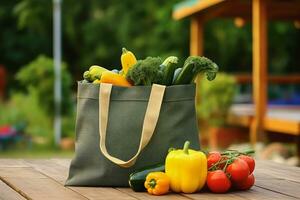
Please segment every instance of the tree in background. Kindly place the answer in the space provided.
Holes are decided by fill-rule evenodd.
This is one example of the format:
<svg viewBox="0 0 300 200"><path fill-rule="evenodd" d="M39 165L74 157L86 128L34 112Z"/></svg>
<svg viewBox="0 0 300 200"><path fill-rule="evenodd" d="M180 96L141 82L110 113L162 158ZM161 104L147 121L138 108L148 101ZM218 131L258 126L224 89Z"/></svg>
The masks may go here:
<svg viewBox="0 0 300 200"><path fill-rule="evenodd" d="M144 58L149 55L165 57L169 55L175 55L182 59L189 55L189 20L174 21L171 17L172 6L181 0L162 1L158 0L144 0L142 4L134 0L112 0L108 1L90 0L79 1L69 0L64 0L62 17L63 43L63 60L70 66L69 70L73 75L75 80L81 79L82 72L93 64L98 64L108 68L120 68L120 60L121 48L124 46L134 52L138 58ZM42 54L52 58L52 1L46 0L2 0L0 10L0 24L2 28L0 34L0 63L5 64L11 76L22 66L33 60L37 55ZM223 71L242 72L251 71L251 57L252 45L251 27L249 23L240 29L234 26L233 20L214 20L207 23L205 29L205 55L215 60ZM299 72L300 62L299 58L300 46L300 32L290 23L274 22L269 25L269 53L270 72L275 73ZM10 88L18 85L10 84Z"/></svg>

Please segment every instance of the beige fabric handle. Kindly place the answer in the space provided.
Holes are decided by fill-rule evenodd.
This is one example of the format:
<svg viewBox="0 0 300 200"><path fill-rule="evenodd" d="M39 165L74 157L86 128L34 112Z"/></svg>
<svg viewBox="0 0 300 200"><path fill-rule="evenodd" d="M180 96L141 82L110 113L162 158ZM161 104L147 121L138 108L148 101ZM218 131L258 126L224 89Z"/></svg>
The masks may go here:
<svg viewBox="0 0 300 200"><path fill-rule="evenodd" d="M108 119L109 107L111 90L113 89L111 84L100 83L99 100L99 123L100 145L100 149L104 156L111 161L116 164L122 167L130 167L134 165L136 161L138 156L145 147L149 142L153 134L159 117L160 109L162 104L165 88L165 86L153 84L150 95L145 115L143 125L139 147L137 152L132 158L127 161L122 160L112 156L107 152L105 141L106 141L106 134Z"/></svg>

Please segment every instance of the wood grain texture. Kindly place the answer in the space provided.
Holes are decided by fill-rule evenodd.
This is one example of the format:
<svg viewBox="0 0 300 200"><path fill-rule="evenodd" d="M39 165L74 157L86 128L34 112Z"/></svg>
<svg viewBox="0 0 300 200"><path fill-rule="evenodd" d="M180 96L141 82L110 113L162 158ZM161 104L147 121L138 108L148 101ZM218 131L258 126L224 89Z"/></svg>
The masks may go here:
<svg viewBox="0 0 300 200"><path fill-rule="evenodd" d="M253 101L255 105L255 118L252 122L250 129L250 139L252 144L254 145L258 139L262 140L263 124L263 120L265 116L266 111L267 97L267 40L267 18L266 1L256 0L252 0L252 17L253 25L252 23L253 51L253 71L252 75L253 83Z"/></svg>
<svg viewBox="0 0 300 200"><path fill-rule="evenodd" d="M55 163L66 167L69 168L71 160L70 162L70 159L65 158L63 159L54 158L50 159L50 160Z"/></svg>
<svg viewBox="0 0 300 200"><path fill-rule="evenodd" d="M4 183L5 182L0 181L0 200L25 200L25 198L20 195L20 194L15 191L10 187Z"/></svg>
<svg viewBox="0 0 300 200"><path fill-rule="evenodd" d="M138 199L149 200L171 200L169 199L176 200L187 200L190 198L184 197L184 196L172 193L168 194L169 195L157 196L151 195L145 192L134 192L129 188L117 188L118 190L123 192Z"/></svg>
<svg viewBox="0 0 300 200"><path fill-rule="evenodd" d="M63 185L65 182L68 176L68 167L58 164L51 160L43 159L41 160L26 160L25 163L29 166L33 168L37 171L55 180Z"/></svg>
<svg viewBox="0 0 300 200"><path fill-rule="evenodd" d="M285 165L280 165L280 164L269 161L258 161L260 162L256 162L256 166L255 173L260 177L263 179L266 179L266 177L270 178L270 177L279 179L284 180L286 180L300 183L300 168L298 167L291 166Z"/></svg>
<svg viewBox="0 0 300 200"><path fill-rule="evenodd" d="M134 200L138 199L133 196L127 194L114 188L100 187L68 187L71 189L81 194L91 200Z"/></svg>
<svg viewBox="0 0 300 200"><path fill-rule="evenodd" d="M232 199L236 200L247 199L263 199L267 200L280 199L299 199L300 195L300 168L282 165L268 161L257 160L256 165L255 173L256 181L255 186L247 191L232 191L226 194L215 194L205 191L194 194L177 194L171 193L167 195L158 197L150 195L144 192L140 193L133 192L130 188L93 187L64 187L63 184L68 173L69 159L62 159L19 160L7 159L0 159L0 179L5 182L0 182L0 200L5 199L47 199L81 199L104 200L113 200L117 199L124 200L135 200L139 199L148 200L158 199L161 200L185 200L190 199L199 200L212 199L221 200Z"/></svg>
<svg viewBox="0 0 300 200"><path fill-rule="evenodd" d="M0 167L25 167L27 166L23 159L0 159Z"/></svg>
<svg viewBox="0 0 300 200"><path fill-rule="evenodd" d="M51 178L56 181L62 185L64 185L66 179L67 179L70 162L70 160L64 159L66 160L54 159L43 159L41 160L29 160L23 161L29 166L30 166L39 172ZM133 200L137 199L124 193L118 190L113 188L93 187L66 187L69 189L78 193L87 198L91 200L113 200L117 199L124 200Z"/></svg>
<svg viewBox="0 0 300 200"><path fill-rule="evenodd" d="M29 167L22 168L0 168L0 177L2 181L3 181L16 191L21 194L28 199L39 200L67 199L73 200L82 199L88 199L81 195L65 187L52 179L49 178Z"/></svg>
<svg viewBox="0 0 300 200"><path fill-rule="evenodd" d="M297 198L300 197L300 190L299 192L300 185L299 183L281 179L274 178L267 181L264 179L260 178L256 178L255 185L261 188L263 188L273 192L285 195L285 196Z"/></svg>

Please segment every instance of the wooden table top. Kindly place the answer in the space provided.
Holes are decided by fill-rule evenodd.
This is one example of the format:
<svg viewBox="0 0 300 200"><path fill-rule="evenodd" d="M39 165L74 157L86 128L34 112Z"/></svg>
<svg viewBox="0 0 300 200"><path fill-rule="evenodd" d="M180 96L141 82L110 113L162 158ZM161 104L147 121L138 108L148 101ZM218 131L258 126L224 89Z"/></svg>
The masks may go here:
<svg viewBox="0 0 300 200"><path fill-rule="evenodd" d="M245 191L237 191L224 194L214 194L207 192L202 192L194 194L177 194L171 193L167 195L158 197L150 195L144 192L140 193L133 192L130 188L89 187L64 187L63 185L67 177L70 159L34 159L30 160L16 159L0 159L0 200L22 200L26 199L41 200L55 199L56 200L63 200L67 199L74 200L78 199L123 200L134 200L143 199L148 200L157 199L168 200L166 199L182 200L195 199L193 200L218 199L222 200L231 199L295 199L300 199L300 168L278 164L268 161L257 161L257 165L255 171L256 182L252 189Z"/></svg>

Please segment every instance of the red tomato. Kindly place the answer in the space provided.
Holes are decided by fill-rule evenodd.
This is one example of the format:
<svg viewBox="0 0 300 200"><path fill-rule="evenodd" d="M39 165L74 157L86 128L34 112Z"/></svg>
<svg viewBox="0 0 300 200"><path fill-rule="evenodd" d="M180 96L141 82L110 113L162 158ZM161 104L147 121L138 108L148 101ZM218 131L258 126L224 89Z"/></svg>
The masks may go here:
<svg viewBox="0 0 300 200"><path fill-rule="evenodd" d="M221 155L220 152L214 151L211 152L210 151L207 157L207 167L208 169L216 163L221 159Z"/></svg>
<svg viewBox="0 0 300 200"><path fill-rule="evenodd" d="M251 175L254 170L255 166L255 161L252 157L245 155L240 155L239 158L245 161L248 165L249 169L249 172Z"/></svg>
<svg viewBox="0 0 300 200"><path fill-rule="evenodd" d="M225 171L219 170L215 170L217 171L210 171L208 172L207 181L207 185L210 190L215 193L223 193L227 192L230 188L231 187L231 183L229 179L224 172Z"/></svg>
<svg viewBox="0 0 300 200"><path fill-rule="evenodd" d="M247 179L241 182L239 182L235 183L235 188L239 189L240 190L247 190L249 189L254 185L255 179L253 174L250 174Z"/></svg>
<svg viewBox="0 0 300 200"><path fill-rule="evenodd" d="M250 173L249 174L249 169L248 165L244 160L237 158L232 163L227 166L226 171L231 176L231 180L234 182L239 182L244 181L248 177Z"/></svg>

